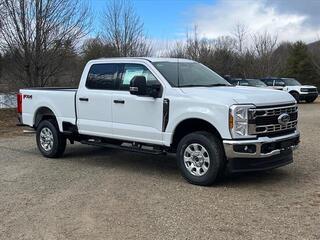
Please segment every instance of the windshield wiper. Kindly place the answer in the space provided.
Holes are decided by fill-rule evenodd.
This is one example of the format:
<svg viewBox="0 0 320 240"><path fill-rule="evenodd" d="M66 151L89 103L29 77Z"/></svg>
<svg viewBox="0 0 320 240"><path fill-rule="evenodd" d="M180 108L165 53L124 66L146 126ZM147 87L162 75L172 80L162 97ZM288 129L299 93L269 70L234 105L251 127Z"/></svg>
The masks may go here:
<svg viewBox="0 0 320 240"><path fill-rule="evenodd" d="M218 84L213 84L207 85L208 87L221 86L232 86L227 84L221 83L216 83Z"/></svg>
<svg viewBox="0 0 320 240"><path fill-rule="evenodd" d="M203 85L197 84L193 84L183 85L179 87L209 87L224 86L231 86L233 85L229 85L221 83L218 83L214 84L207 84L205 85L206 84Z"/></svg>

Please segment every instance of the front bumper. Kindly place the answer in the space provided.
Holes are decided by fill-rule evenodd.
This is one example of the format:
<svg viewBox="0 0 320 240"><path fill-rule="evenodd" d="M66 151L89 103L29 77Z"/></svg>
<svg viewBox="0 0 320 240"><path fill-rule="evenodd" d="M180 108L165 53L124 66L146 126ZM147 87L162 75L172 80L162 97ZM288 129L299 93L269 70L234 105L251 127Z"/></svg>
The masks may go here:
<svg viewBox="0 0 320 240"><path fill-rule="evenodd" d="M316 99L318 96L318 92L300 92L299 97L300 100L312 99Z"/></svg>
<svg viewBox="0 0 320 240"><path fill-rule="evenodd" d="M225 148L225 153L227 158L261 158L268 157L280 154L281 151L290 149L292 150L296 148L299 142L300 134L298 130L295 130L295 132L287 135L275 137L260 137L256 139L250 140L223 140L224 150ZM250 148L256 150L253 152L246 152L242 147L240 150L244 150L240 152L238 148L242 146L244 147L247 146Z"/></svg>
<svg viewBox="0 0 320 240"><path fill-rule="evenodd" d="M250 140L224 140L223 143L225 151L225 154L229 162L231 172L251 171L262 170L270 169L282 166L288 164L292 162L292 151L297 148L298 144L299 144L300 134L298 130L293 133L282 136L272 137L260 137L256 139Z"/></svg>

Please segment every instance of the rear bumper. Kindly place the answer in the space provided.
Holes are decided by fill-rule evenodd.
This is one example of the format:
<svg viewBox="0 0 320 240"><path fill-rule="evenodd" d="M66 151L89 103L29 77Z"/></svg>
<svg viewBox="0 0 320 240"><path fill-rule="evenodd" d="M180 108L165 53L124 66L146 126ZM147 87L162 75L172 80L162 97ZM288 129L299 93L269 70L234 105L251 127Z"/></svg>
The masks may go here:
<svg viewBox="0 0 320 240"><path fill-rule="evenodd" d="M260 137L256 139L250 140L224 140L223 142L226 156L229 162L231 168L230 170L234 172L245 171L251 171L264 170L279 167L290 163L293 161L292 156L292 151L297 148L300 140L300 134L297 129L295 132L287 135L275 137Z"/></svg>

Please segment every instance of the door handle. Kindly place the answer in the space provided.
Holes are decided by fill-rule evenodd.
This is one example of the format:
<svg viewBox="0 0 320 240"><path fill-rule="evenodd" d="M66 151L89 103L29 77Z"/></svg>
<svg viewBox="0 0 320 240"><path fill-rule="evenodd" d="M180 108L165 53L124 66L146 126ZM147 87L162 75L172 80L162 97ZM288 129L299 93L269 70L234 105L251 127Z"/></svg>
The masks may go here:
<svg viewBox="0 0 320 240"><path fill-rule="evenodd" d="M126 102L123 100L114 100L113 102L116 104L124 104Z"/></svg>
<svg viewBox="0 0 320 240"><path fill-rule="evenodd" d="M84 101L88 102L90 100L87 98L80 97L79 99L80 101Z"/></svg>

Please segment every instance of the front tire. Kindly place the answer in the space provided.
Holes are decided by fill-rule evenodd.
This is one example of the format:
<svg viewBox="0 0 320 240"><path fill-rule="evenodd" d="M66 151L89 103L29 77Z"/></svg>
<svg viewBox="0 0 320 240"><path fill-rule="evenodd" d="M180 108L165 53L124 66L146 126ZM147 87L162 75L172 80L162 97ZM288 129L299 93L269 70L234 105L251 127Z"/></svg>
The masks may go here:
<svg viewBox="0 0 320 240"><path fill-rule="evenodd" d="M62 135L64 134L60 133L59 128L55 120L49 119L50 120L45 120L41 121L37 128L36 136L36 140L39 151L41 152L43 156L50 158L57 158L62 156L65 150L66 146L66 138Z"/></svg>
<svg viewBox="0 0 320 240"><path fill-rule="evenodd" d="M225 159L222 145L220 140L212 134L208 132L200 131L196 131L198 132L191 133L182 138L178 145L177 152L177 159L180 170L183 177L192 184L205 186L212 185L218 177L223 169Z"/></svg>
<svg viewBox="0 0 320 240"><path fill-rule="evenodd" d="M306 102L309 103L313 103L316 99L317 97L313 98L310 98L306 99Z"/></svg>

